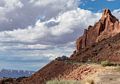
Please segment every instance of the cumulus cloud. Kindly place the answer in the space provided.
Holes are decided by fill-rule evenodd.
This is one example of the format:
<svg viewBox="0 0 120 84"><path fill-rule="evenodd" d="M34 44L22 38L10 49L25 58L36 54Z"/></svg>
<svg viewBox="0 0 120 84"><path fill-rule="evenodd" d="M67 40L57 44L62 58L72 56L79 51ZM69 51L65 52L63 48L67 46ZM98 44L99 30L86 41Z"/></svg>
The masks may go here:
<svg viewBox="0 0 120 84"><path fill-rule="evenodd" d="M78 5L78 1L76 0L59 0L61 1L55 0L0 0L1 4L0 2L0 17L3 17L1 18L0 19L1 23L0 24L0 31L9 30L20 28L25 28L29 25L34 25L37 20L40 19L44 21L49 19L53 17L58 15L58 14L66 11L71 10L77 7Z"/></svg>
<svg viewBox="0 0 120 84"><path fill-rule="evenodd" d="M65 12L66 13L61 14L56 17L50 19L50 20L42 22L39 19L36 23L35 26L29 26L28 28L22 29L15 29L12 31L6 31L0 32L0 35L3 42L10 41L16 41L32 43L43 43L41 44L48 43L46 44L53 43L53 45L55 41L55 45L57 42L57 45L60 44L66 43L70 41L70 42L74 40L77 36L81 34L84 28L87 28L88 25L92 24L99 19L100 14L98 13L95 14L87 10L85 10L78 8L78 9ZM66 37L68 37L66 41L65 40ZM55 24L56 24L57 22L57 25L52 25ZM64 39L63 42L62 41L62 39ZM60 42L57 41L61 40ZM48 25L49 23L49 27Z"/></svg>
<svg viewBox="0 0 120 84"><path fill-rule="evenodd" d="M0 0L1 4L0 2L0 8L3 8L5 13L6 12L13 10L17 8L22 8L23 7L23 3L21 1L17 0Z"/></svg>
<svg viewBox="0 0 120 84"><path fill-rule="evenodd" d="M120 9L115 9L113 12L114 15L119 19L120 19Z"/></svg>
<svg viewBox="0 0 120 84"><path fill-rule="evenodd" d="M17 8L22 8L23 6L23 4L18 0L0 0L0 21L4 21L2 22L7 21L8 21L7 17L5 16L7 12L8 13L10 11L11 11Z"/></svg>
<svg viewBox="0 0 120 84"><path fill-rule="evenodd" d="M52 8L56 9L57 8L57 9L61 9L64 10L64 9L69 8L69 9L74 8L78 6L79 2L77 0L61 0L61 1L58 1L58 0L49 0L49 1L48 0L30 0L30 3L33 3L34 4L34 6L46 6L47 5L48 6L48 5L51 5ZM68 2L66 3L66 2ZM58 5L60 5L58 6ZM65 8L63 9L63 8ZM59 7L60 6L60 7Z"/></svg>
<svg viewBox="0 0 120 84"><path fill-rule="evenodd" d="M3 0L4 4L4 7L7 9L9 9L9 11L14 9L18 7L21 8L23 7L23 3L20 2L22 1L16 0Z"/></svg>

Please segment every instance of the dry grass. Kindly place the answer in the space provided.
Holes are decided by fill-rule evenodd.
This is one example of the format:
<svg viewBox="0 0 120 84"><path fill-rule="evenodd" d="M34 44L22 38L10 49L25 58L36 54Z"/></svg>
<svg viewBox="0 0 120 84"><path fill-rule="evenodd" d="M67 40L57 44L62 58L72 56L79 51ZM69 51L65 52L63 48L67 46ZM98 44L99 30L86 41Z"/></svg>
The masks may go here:
<svg viewBox="0 0 120 84"><path fill-rule="evenodd" d="M106 60L107 61L101 61L101 65L104 67L108 66L112 66L113 64L110 62Z"/></svg>
<svg viewBox="0 0 120 84"><path fill-rule="evenodd" d="M86 80L81 82L80 81L72 80L51 80L45 83L48 84L95 84L94 81L95 80L89 79Z"/></svg>
<svg viewBox="0 0 120 84"><path fill-rule="evenodd" d="M81 84L80 81L72 80L51 80L46 83L47 84Z"/></svg>
<svg viewBox="0 0 120 84"><path fill-rule="evenodd" d="M81 84L95 84L94 80L92 79L87 78L83 80L82 79Z"/></svg>

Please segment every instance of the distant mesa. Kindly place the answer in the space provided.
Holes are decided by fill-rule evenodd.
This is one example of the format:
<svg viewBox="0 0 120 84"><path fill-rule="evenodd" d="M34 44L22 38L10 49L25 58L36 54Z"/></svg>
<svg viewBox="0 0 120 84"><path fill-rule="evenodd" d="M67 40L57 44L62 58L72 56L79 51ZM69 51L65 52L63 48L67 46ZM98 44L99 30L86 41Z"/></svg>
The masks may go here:
<svg viewBox="0 0 120 84"><path fill-rule="evenodd" d="M10 78L8 77L12 78L16 78L25 76L26 77L30 76L35 72L33 71L18 70L14 70L2 69L0 72L0 78Z"/></svg>

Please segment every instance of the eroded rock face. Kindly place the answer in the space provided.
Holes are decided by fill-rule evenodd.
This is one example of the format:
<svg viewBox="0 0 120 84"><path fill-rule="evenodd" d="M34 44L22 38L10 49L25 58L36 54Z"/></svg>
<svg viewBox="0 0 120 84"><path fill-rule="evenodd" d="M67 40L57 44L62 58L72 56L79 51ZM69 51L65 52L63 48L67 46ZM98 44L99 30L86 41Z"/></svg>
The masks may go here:
<svg viewBox="0 0 120 84"><path fill-rule="evenodd" d="M87 30L86 28L84 31L84 34L80 37L77 39L76 44L77 51L78 51L82 48L84 48L88 46L92 46L91 45L102 40L113 36L120 32L120 23L118 19L114 16L112 15L109 9L105 9L100 20L96 23L95 24L94 26L89 26Z"/></svg>

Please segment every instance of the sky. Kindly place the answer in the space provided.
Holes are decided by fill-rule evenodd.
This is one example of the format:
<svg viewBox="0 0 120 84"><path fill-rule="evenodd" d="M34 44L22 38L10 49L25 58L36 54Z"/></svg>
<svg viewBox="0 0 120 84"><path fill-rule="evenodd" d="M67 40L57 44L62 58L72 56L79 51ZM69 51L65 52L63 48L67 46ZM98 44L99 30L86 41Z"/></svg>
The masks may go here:
<svg viewBox="0 0 120 84"><path fill-rule="evenodd" d="M94 25L94 23L100 19L101 15L102 12L104 8L109 8L115 16L119 19L120 19L120 0L0 0L0 69L7 69L28 70L34 70L34 71L38 70L49 62L57 57L59 57L65 55L69 57L75 49L75 41L78 37L82 35L84 30L85 29L90 25Z"/></svg>

